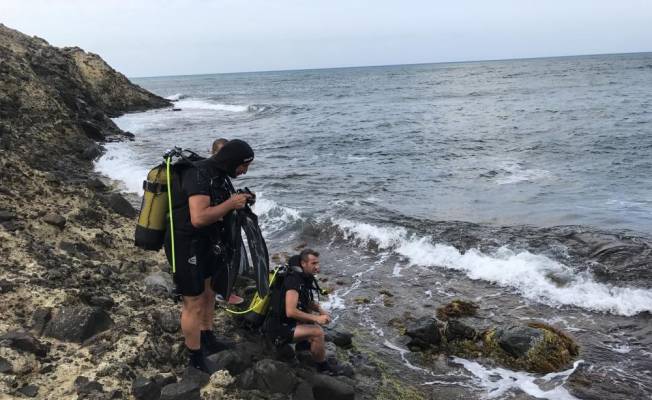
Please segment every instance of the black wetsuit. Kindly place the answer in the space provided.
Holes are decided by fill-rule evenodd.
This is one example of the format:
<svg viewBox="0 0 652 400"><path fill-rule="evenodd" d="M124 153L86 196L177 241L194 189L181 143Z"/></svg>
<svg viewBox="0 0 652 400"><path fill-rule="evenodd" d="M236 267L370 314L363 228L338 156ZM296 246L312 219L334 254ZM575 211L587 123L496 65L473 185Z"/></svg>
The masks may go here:
<svg viewBox="0 0 652 400"><path fill-rule="evenodd" d="M289 343L293 340L295 327L296 329L297 320L287 317L285 310L285 298L288 290L296 290L299 294L297 308L301 311L306 312L310 312L310 306L314 301L313 293L314 285L314 277L305 273L293 271L287 273L281 286L272 291L270 307L264 326L265 335L277 344Z"/></svg>
<svg viewBox="0 0 652 400"><path fill-rule="evenodd" d="M211 206L220 204L230 197L228 178L224 172L210 158L198 162L193 166L187 166L180 172L181 184L179 188L179 182L173 183L173 205L176 270L174 274L174 280L179 294L187 296L197 296L204 292L204 280L215 276L223 265L222 222L217 222L206 227L196 228L191 223L188 200L193 195L209 195ZM171 243L169 221L165 241L165 250L168 260L172 266Z"/></svg>

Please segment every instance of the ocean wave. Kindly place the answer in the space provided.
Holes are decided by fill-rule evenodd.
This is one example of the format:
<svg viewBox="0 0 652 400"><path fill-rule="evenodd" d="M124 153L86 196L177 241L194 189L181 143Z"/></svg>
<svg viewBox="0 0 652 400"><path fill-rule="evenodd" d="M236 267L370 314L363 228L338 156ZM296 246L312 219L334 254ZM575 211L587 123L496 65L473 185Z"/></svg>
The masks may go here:
<svg viewBox="0 0 652 400"><path fill-rule="evenodd" d="M136 165L134 162L138 157L133 148L130 147L128 142L114 142L104 144L107 151L104 155L95 162L95 169L102 174L120 182L125 186L121 188L128 192L142 195L142 190L143 180L145 179L150 168Z"/></svg>
<svg viewBox="0 0 652 400"><path fill-rule="evenodd" d="M412 236L403 227L383 227L342 219L332 221L348 242L363 246L377 246L378 250L392 252L403 257L412 265L448 269L463 272L470 279L487 281L501 286L515 289L525 298L552 306L574 306L590 310L628 316L632 316L642 312L652 312L652 290L624 287L597 282L589 272L575 273L572 268L545 256L531 253L527 251L515 251L504 246L490 254L486 254L476 249L470 249L464 253L452 246L433 242L432 238Z"/></svg>
<svg viewBox="0 0 652 400"><path fill-rule="evenodd" d="M171 101L176 102L180 100L189 97L186 95L181 93L177 93L173 95L171 95L166 97L166 99Z"/></svg>
<svg viewBox="0 0 652 400"><path fill-rule="evenodd" d="M212 102L205 100L199 99L183 98L175 103L175 107L180 108L183 110L209 110L216 111L239 112L246 112L250 109L248 105L237 105L217 103Z"/></svg>
<svg viewBox="0 0 652 400"><path fill-rule="evenodd" d="M483 177L492 178L497 184L502 185L524 182L530 182L537 181L551 177L552 173L550 171L542 169L529 169L524 167L520 163L508 161L507 162L503 162L497 170L492 170L487 173L480 175Z"/></svg>
<svg viewBox="0 0 652 400"><path fill-rule="evenodd" d="M300 212L292 208L282 206L273 200L269 199L263 197L263 192L256 193L256 203L254 206L254 212L259 216L261 228L264 233L269 234L282 231L289 225L302 220Z"/></svg>

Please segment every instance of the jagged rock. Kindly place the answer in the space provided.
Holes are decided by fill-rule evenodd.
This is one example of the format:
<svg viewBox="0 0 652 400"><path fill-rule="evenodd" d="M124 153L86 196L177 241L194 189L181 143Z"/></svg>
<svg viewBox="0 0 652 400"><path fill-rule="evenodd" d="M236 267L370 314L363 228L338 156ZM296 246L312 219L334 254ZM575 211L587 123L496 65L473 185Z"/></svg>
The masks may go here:
<svg viewBox="0 0 652 400"><path fill-rule="evenodd" d="M12 331L0 336L0 344L15 349L31 353L41 357L46 356L49 350L48 346L42 343L30 334L25 332L20 332Z"/></svg>
<svg viewBox="0 0 652 400"><path fill-rule="evenodd" d="M64 251L72 255L76 256L81 254L87 257L93 257L96 253L95 249L84 243L80 242L75 242L61 241L59 244L59 248Z"/></svg>
<svg viewBox="0 0 652 400"><path fill-rule="evenodd" d="M31 329L35 334L41 336L45 328L51 317L52 310L49 308L40 308L35 310L31 318Z"/></svg>
<svg viewBox="0 0 652 400"><path fill-rule="evenodd" d="M292 400L314 400L313 389L311 384L305 381L301 381L296 388L292 396Z"/></svg>
<svg viewBox="0 0 652 400"><path fill-rule="evenodd" d="M95 306L108 310L112 308L115 304L115 302L111 297L107 296L92 296L89 301L89 304Z"/></svg>
<svg viewBox="0 0 652 400"><path fill-rule="evenodd" d="M104 204L109 208L119 214L125 217L129 218L133 218L138 214L134 208L121 194L117 193L111 193L106 195L98 195Z"/></svg>
<svg viewBox="0 0 652 400"><path fill-rule="evenodd" d="M519 358L525 356L530 349L538 342L542 340L544 333L540 330L527 326L521 326L514 325L497 329L495 338L502 349L513 357Z"/></svg>
<svg viewBox="0 0 652 400"><path fill-rule="evenodd" d="M441 334L438 328L437 320L433 318L424 318L410 323L406 330L405 335L409 336L412 339L407 346L414 347L426 348L432 345L438 346L441 342Z"/></svg>
<svg viewBox="0 0 652 400"><path fill-rule="evenodd" d="M3 279L1 280L0 281L0 294L8 293L14 291L16 284L13 282Z"/></svg>
<svg viewBox="0 0 652 400"><path fill-rule="evenodd" d="M74 386L78 395L81 397L92 393L93 392L98 392L102 393L104 389L102 384L96 381L90 381L89 378L82 376L78 376L74 382Z"/></svg>
<svg viewBox="0 0 652 400"><path fill-rule="evenodd" d="M39 389L39 387L35 385L30 384L25 386L18 390L21 394L27 397L33 398L34 396L35 398L38 393Z"/></svg>
<svg viewBox="0 0 652 400"><path fill-rule="evenodd" d="M0 222L10 221L16 219L17 217L15 213L10 211L4 210L0 210Z"/></svg>
<svg viewBox="0 0 652 400"><path fill-rule="evenodd" d="M138 400L158 400L160 396L162 388L162 384L158 383L153 379L140 376L133 381L132 386L131 392L134 397Z"/></svg>
<svg viewBox="0 0 652 400"><path fill-rule="evenodd" d="M89 121L80 121L79 124L83 131L87 137L96 141L104 141L106 137L101 127L94 123Z"/></svg>
<svg viewBox="0 0 652 400"><path fill-rule="evenodd" d="M200 388L204 386L208 383L210 379L210 375L196 368L192 367L187 367L184 371L183 376L182 374L181 382L191 382L195 384Z"/></svg>
<svg viewBox="0 0 652 400"><path fill-rule="evenodd" d="M44 333L44 335L56 338L61 340L80 343L98 333L109 329L113 324L113 322L108 314L104 310L95 307L77 306L62 307L53 315L51 320L47 324Z"/></svg>
<svg viewBox="0 0 652 400"><path fill-rule="evenodd" d="M336 329L326 329L325 336L325 341L331 342L335 344L339 347L346 348L351 347L353 334L343 331Z"/></svg>
<svg viewBox="0 0 652 400"><path fill-rule="evenodd" d="M12 368L12 367L11 363L2 357L0 357L0 373L6 373L11 372Z"/></svg>
<svg viewBox="0 0 652 400"><path fill-rule="evenodd" d="M573 339L563 332L544 323L530 323L526 326L514 325L494 330L490 330L484 333L482 351L495 359L511 368L522 369L532 372L547 373L559 371L568 367L571 362L579 353L579 348Z"/></svg>
<svg viewBox="0 0 652 400"><path fill-rule="evenodd" d="M48 213L50 214L46 214L43 218L43 221L49 224L57 227L61 229L65 227L67 221L64 217L58 214L52 213Z"/></svg>
<svg viewBox="0 0 652 400"><path fill-rule="evenodd" d="M100 145L93 143L84 149L82 153L82 158L86 159L87 160L94 160L101 156L103 153L103 149Z"/></svg>
<svg viewBox="0 0 652 400"><path fill-rule="evenodd" d="M225 350L207 357L208 359L214 363L217 370L227 370L233 376L240 374L252 365L251 355L235 350Z"/></svg>
<svg viewBox="0 0 652 400"><path fill-rule="evenodd" d="M169 309L165 310L160 310L156 315L156 321L163 331L170 333L175 333L179 331L180 327L180 314L178 310L174 309Z"/></svg>
<svg viewBox="0 0 652 400"><path fill-rule="evenodd" d="M334 377L322 374L316 374L311 377L310 382L313 388L313 393L315 400L353 400L355 397L355 392L352 386Z"/></svg>
<svg viewBox="0 0 652 400"><path fill-rule="evenodd" d="M182 381L180 382L167 385L162 389L161 393L160 400L201 400L200 393L200 386L195 383L197 382L187 381Z"/></svg>
<svg viewBox="0 0 652 400"><path fill-rule="evenodd" d="M448 342L454 341L467 340L473 340L477 337L477 332L474 328L467 325L463 323L458 320L449 320L446 325L444 332L444 336L445 336Z"/></svg>
<svg viewBox="0 0 652 400"><path fill-rule="evenodd" d="M109 188L108 187L103 181L98 178L90 178L86 183L87 186L91 189L102 191L103 191Z"/></svg>
<svg viewBox="0 0 652 400"><path fill-rule="evenodd" d="M256 363L253 368L247 370L238 378L238 385L244 389L256 389L273 393L277 393L288 394L292 392L297 383L297 379L290 367L285 363L269 359L265 359Z"/></svg>
<svg viewBox="0 0 652 400"><path fill-rule="evenodd" d="M167 296L172 294L174 289L174 285L172 279L170 275L162 272L154 272L146 277L144 280L145 287L148 292L159 295Z"/></svg>

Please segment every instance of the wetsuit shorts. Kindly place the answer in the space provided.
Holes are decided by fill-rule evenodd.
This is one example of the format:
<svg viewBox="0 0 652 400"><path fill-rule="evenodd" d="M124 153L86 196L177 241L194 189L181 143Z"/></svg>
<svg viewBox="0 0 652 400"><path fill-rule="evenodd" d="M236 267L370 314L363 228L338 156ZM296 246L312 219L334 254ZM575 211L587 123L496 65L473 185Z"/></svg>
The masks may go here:
<svg viewBox="0 0 652 400"><path fill-rule="evenodd" d="M286 323L272 323L266 324L265 331L268 338L274 342L274 344L278 346L293 342L296 325L297 325L295 321L291 321Z"/></svg>
<svg viewBox="0 0 652 400"><path fill-rule="evenodd" d="M183 235L177 235L175 238L175 248L176 270L173 276L176 287L177 293L183 296L197 296L202 294L204 290L205 279L213 278L216 275L222 260L213 250L210 240L203 237L191 237ZM172 266L172 256L170 248L170 240L165 240L165 250L168 261Z"/></svg>

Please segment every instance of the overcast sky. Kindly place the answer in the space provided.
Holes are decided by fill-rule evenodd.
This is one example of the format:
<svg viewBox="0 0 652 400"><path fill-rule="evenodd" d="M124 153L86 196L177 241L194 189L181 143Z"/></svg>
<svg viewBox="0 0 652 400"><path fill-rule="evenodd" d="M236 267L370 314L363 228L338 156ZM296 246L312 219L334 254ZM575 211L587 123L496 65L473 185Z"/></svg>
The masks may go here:
<svg viewBox="0 0 652 400"><path fill-rule="evenodd" d="M395 0L117 0L0 0L0 22L28 34L40 36L57 46L77 46L99 54L114 67L130 77L207 73L458 61L586 54L652 51L652 0Z"/></svg>

